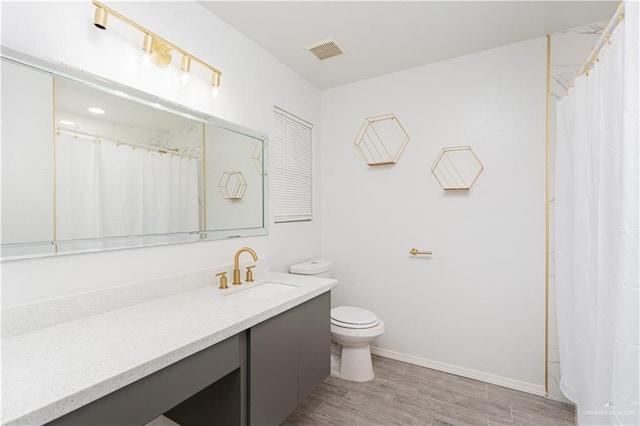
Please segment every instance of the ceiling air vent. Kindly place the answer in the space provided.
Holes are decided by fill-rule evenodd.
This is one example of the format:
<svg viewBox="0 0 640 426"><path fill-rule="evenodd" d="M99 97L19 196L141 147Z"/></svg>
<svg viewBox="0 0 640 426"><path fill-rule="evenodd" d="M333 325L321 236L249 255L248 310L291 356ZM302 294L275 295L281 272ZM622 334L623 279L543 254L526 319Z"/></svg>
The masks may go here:
<svg viewBox="0 0 640 426"><path fill-rule="evenodd" d="M339 44L336 39L332 38L328 38L330 39L323 40L305 47L309 51L320 60L322 60L341 55L345 53L343 48Z"/></svg>

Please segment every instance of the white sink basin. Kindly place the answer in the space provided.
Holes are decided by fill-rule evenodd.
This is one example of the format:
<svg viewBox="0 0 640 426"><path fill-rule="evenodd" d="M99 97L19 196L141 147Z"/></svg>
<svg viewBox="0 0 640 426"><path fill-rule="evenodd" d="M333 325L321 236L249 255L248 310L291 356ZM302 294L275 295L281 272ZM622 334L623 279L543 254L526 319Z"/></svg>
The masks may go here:
<svg viewBox="0 0 640 426"><path fill-rule="evenodd" d="M297 286L280 283L266 282L252 286L249 284L251 287L234 292L225 294L227 296L231 296L248 300L256 301L265 300L279 295L295 289L297 288Z"/></svg>

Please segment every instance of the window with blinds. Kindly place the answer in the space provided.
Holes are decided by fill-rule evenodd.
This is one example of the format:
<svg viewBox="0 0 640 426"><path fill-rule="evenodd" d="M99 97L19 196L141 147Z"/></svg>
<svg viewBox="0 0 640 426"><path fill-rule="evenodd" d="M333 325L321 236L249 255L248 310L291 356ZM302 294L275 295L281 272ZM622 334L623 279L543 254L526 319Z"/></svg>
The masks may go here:
<svg viewBox="0 0 640 426"><path fill-rule="evenodd" d="M272 138L270 144L273 168L271 174L272 198L272 206L275 223L312 220L312 157L311 152L312 130L313 125L274 106Z"/></svg>

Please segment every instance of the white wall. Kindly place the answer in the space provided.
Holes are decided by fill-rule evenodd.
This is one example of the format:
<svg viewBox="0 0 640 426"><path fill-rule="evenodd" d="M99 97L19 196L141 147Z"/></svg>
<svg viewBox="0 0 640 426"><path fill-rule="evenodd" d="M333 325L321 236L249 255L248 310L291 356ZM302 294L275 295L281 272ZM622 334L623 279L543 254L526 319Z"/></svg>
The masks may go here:
<svg viewBox="0 0 640 426"><path fill-rule="evenodd" d="M174 55L174 64L164 70L153 66L145 70L141 65L142 33L110 17L107 31L99 31L92 24L94 7L88 2L2 2L2 45L73 66L265 133L270 133L273 104L315 123L320 123L320 94L318 90L246 38L195 2L107 2L111 7L196 56L217 67L223 72L220 96L214 100L210 95L210 75L196 64L192 65L192 75L188 86L184 88L179 79L179 56ZM321 255L321 211L316 207L314 222L270 225L269 236L211 242L2 262L2 306L10 306L58 296L231 263L235 250L245 244L254 248L261 258L268 258L272 270L287 270L289 264ZM314 206L320 206L320 182L317 178L314 184ZM316 143L314 167L319 166L320 154ZM317 129L313 137L318 141L321 135Z"/></svg>
<svg viewBox="0 0 640 426"><path fill-rule="evenodd" d="M334 305L357 305L374 311L386 324L386 332L376 343L384 354L538 393L544 393L545 184L545 108L546 40L536 39L325 91L322 95L324 218L324 256L334 261L334 275L342 283L334 292ZM394 113L412 138L398 164L393 166L365 167L352 143L365 117ZM486 168L471 191L442 191L429 169L443 146L471 145ZM433 257L409 256L409 249L433 250Z"/></svg>

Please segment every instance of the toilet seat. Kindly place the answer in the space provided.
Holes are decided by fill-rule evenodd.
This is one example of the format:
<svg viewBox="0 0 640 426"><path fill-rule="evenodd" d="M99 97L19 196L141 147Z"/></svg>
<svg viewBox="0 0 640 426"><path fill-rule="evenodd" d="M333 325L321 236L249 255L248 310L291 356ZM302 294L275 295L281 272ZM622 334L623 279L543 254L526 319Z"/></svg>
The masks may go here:
<svg viewBox="0 0 640 426"><path fill-rule="evenodd" d="M376 327L380 322L379 318L372 312L362 308L347 306L342 306L331 309L331 324L339 327L353 329L364 329Z"/></svg>

